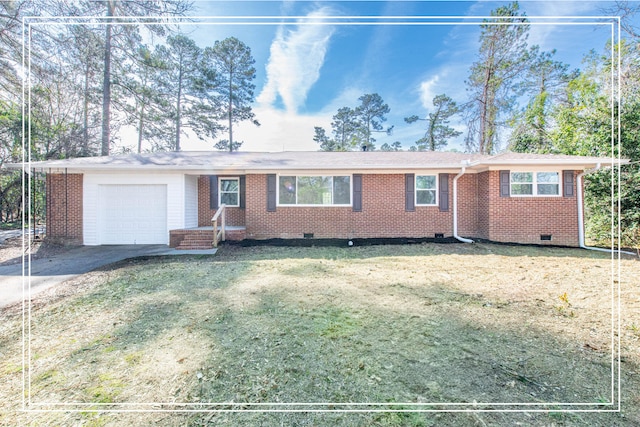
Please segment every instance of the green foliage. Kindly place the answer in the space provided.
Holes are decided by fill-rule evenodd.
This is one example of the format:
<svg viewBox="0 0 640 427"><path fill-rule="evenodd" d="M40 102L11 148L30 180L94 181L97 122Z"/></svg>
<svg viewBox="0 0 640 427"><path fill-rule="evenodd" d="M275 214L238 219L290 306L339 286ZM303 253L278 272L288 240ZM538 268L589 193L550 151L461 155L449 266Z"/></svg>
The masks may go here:
<svg viewBox="0 0 640 427"><path fill-rule="evenodd" d="M484 20L481 26L480 45L477 61L472 64L469 77L466 82L470 100L466 108L468 119L468 133L465 141L468 150L485 154L492 154L497 150L498 132L504 114L511 111L515 102L517 77L529 66L531 56L526 43L528 32L527 18L520 12L518 2L513 2L508 5L499 7L491 12L493 18Z"/></svg>
<svg viewBox="0 0 640 427"><path fill-rule="evenodd" d="M256 120L250 104L253 103L255 86L252 82L256 75L256 69L252 66L255 62L251 54L251 49L235 37L229 37L222 41L216 41L213 47L206 48L204 52L204 59L218 75L219 83L217 89L219 100L219 119L228 121L226 129L230 139L218 142L215 148L231 151L237 150L242 144L233 140L233 124L242 121L250 120L257 127L261 124Z"/></svg>
<svg viewBox="0 0 640 427"><path fill-rule="evenodd" d="M598 55L593 51L585 56L583 69L579 72L567 73L567 67L551 60L552 53L537 55L528 74L529 84L525 79L525 92L531 95L530 101L525 109L517 113L512 119L513 131L509 148L514 151L602 157L606 159L619 156L631 162L620 167L609 167L604 161L602 170L584 176L585 232L590 243L609 246L619 238L622 247L640 248L640 154L640 66L638 45L624 40L614 50L620 47L622 60L620 72L621 109L614 102L612 118L611 67L618 65L610 59L611 46L606 47L604 55ZM618 200L620 204L620 215L618 215ZM620 124L618 141L618 119ZM618 221L620 225L620 232L618 236Z"/></svg>
<svg viewBox="0 0 640 427"><path fill-rule="evenodd" d="M402 145L400 141L396 141L391 144L385 143L381 146L381 151L402 151Z"/></svg>
<svg viewBox="0 0 640 427"><path fill-rule="evenodd" d="M357 130L360 137L361 148L368 151L372 151L376 148L374 144L375 140L372 135L375 132L382 132L391 133L392 127L384 131L382 123L386 121L386 114L390 113L390 108L383 100L379 94L375 93L373 94L366 94L360 97L361 104L355 110L355 115L357 118Z"/></svg>
<svg viewBox="0 0 640 427"><path fill-rule="evenodd" d="M375 150L375 139L372 134L382 132L390 135L394 126L384 129L382 123L386 121L386 116L390 111L389 107L377 93L363 95L358 98L360 105L353 109L349 107L343 107L338 110L337 114L333 116L332 127L333 139L329 138L325 130L320 127L315 127L314 141L318 143L322 151L341 151L360 150L371 151Z"/></svg>
<svg viewBox="0 0 640 427"><path fill-rule="evenodd" d="M578 71L568 73L568 65L552 60L555 50L548 52L539 52L538 46L534 46L530 52L530 64L526 71L524 79L519 85L521 92L531 97L527 106L521 111L515 113L511 123L514 128L510 138L510 150L518 152L532 152L545 153L550 152L553 144L549 134L554 122L552 116L554 106L562 102L565 95L567 86L571 80L578 76Z"/></svg>
<svg viewBox="0 0 640 427"><path fill-rule="evenodd" d="M157 45L156 50L159 57L166 65L166 70L162 76L162 87L167 96L167 107L164 112L167 118L172 124L172 133L165 135L164 147L177 151L181 149L180 141L185 129L192 129L200 139L216 137L221 128L217 120L218 102L213 91L219 86L216 71L209 67L203 65L203 52L191 38L181 34L167 37L167 45Z"/></svg>
<svg viewBox="0 0 640 427"><path fill-rule="evenodd" d="M410 124L420 120L424 120L428 122L428 127L424 137L415 142L416 151L435 151L445 147L449 138L455 138L463 133L448 126L450 118L460 112L459 108L455 102L444 93L433 98L434 111L429 113L426 119L421 119L416 115L404 118L405 122Z"/></svg>

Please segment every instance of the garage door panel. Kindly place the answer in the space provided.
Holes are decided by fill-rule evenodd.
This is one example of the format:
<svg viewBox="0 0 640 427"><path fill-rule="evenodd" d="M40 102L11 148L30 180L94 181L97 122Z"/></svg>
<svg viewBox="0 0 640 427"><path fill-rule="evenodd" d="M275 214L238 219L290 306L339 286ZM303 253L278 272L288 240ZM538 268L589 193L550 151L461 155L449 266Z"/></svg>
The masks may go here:
<svg viewBox="0 0 640 427"><path fill-rule="evenodd" d="M100 207L98 215L99 219L99 236L100 244L168 244L167 217L167 185L100 185L99 193Z"/></svg>

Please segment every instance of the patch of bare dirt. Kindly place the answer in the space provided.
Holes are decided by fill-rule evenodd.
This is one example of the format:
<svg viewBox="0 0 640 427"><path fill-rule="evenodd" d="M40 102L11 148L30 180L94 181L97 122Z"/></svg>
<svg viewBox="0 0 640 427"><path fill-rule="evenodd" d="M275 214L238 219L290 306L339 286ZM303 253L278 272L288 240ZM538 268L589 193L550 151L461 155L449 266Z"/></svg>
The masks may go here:
<svg viewBox="0 0 640 427"><path fill-rule="evenodd" d="M16 237L5 240L0 246L0 265L9 265L22 263L23 255L27 256L31 255L31 259L37 259L49 257L65 251L67 248L66 246L47 242L39 237L30 241L23 242L23 237Z"/></svg>

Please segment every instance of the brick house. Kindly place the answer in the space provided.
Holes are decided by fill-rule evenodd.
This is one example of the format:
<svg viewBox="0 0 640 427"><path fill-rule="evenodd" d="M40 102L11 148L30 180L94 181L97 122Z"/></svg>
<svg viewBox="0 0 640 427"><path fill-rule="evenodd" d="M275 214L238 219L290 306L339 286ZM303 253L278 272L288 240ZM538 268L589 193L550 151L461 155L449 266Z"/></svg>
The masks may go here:
<svg viewBox="0 0 640 427"><path fill-rule="evenodd" d="M590 157L505 153L494 156L446 152L293 152L267 153L235 152L165 152L148 154L70 159L32 163L30 168L46 173L47 237L85 245L123 244L166 244L184 247L211 246L213 232L211 219L224 203L228 239L288 239L433 238L482 239L505 242L579 246L582 238L582 174L611 160Z"/></svg>

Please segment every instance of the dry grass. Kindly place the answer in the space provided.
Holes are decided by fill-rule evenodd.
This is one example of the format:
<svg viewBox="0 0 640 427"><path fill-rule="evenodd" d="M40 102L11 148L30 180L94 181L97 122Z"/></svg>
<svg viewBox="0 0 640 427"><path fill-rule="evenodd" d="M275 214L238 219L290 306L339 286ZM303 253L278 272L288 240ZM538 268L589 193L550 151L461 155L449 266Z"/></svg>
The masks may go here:
<svg viewBox="0 0 640 427"><path fill-rule="evenodd" d="M226 402L231 409L257 409L247 403L325 403L374 402L391 404L384 409L443 408L439 403L486 403L478 408L497 408L491 403L580 403L591 409L611 399L611 259L605 254L568 249L484 245L443 244L349 248L255 248L223 247L215 257L145 259L130 261L71 280L34 304L31 316L31 408L51 409L56 402L87 404L81 408L94 409L113 403L138 403L130 408L154 409L173 408L172 403ZM410 413L108 413L100 412L18 413L13 410L21 394L21 314L17 308L3 312L0 328L1 372L9 380L0 385L4 425L335 425L356 426L561 425L640 425L640 317L638 260L622 260L622 413L562 413L559 406L545 406L550 412ZM342 409L337 405L320 409Z"/></svg>

